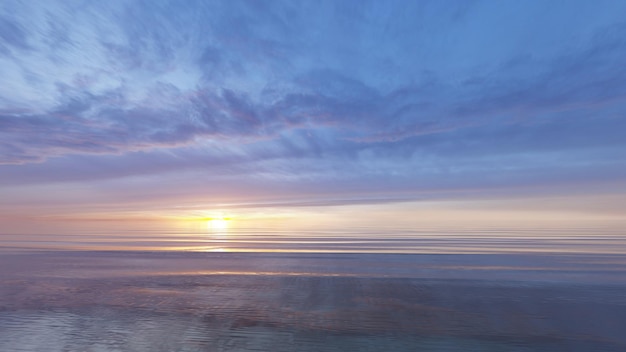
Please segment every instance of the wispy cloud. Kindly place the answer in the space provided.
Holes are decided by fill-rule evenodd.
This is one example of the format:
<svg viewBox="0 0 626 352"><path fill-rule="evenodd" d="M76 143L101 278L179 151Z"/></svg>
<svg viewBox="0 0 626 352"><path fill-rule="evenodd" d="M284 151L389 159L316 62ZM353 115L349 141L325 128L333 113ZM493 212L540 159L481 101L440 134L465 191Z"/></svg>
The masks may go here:
<svg viewBox="0 0 626 352"><path fill-rule="evenodd" d="M0 5L0 162L1 179L7 184L68 180L92 180L185 170L218 176L220 168L253 184L259 180L288 177L302 189L315 184L331 188L339 184L368 184L376 191L441 187L485 187L485 183L515 185L523 181L541 184L556 178L574 179L603 173L618 179L625 169L626 140L620 135L626 126L626 23L619 15L625 8L624 2L570 3L567 9L541 3L440 2L260 2L254 1L196 2L136 1L27 3L7 0Z"/></svg>

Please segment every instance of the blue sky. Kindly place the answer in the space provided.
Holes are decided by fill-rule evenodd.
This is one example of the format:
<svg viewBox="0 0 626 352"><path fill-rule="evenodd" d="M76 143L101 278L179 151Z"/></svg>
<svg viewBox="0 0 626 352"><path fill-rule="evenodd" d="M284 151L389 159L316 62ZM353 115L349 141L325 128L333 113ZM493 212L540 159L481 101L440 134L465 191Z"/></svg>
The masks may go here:
<svg viewBox="0 0 626 352"><path fill-rule="evenodd" d="M79 211L132 212L149 206L165 214L169 208L195 209L225 206L385 204L414 201L506 199L558 196L599 197L621 195L626 188L626 2L622 1L47 1L8 1L0 2L0 211L7 216L19 214L68 214ZM623 202L610 201L598 209L623 214Z"/></svg>

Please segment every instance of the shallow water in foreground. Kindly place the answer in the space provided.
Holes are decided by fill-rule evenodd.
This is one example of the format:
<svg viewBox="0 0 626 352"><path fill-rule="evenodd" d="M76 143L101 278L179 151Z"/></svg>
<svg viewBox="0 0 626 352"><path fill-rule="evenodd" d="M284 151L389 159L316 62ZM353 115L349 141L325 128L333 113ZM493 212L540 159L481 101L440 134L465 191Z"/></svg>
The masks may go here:
<svg viewBox="0 0 626 352"><path fill-rule="evenodd" d="M123 252L69 251L6 253L0 257L0 351L621 351L626 350L626 260L622 255L540 254L509 255L345 254Z"/></svg>

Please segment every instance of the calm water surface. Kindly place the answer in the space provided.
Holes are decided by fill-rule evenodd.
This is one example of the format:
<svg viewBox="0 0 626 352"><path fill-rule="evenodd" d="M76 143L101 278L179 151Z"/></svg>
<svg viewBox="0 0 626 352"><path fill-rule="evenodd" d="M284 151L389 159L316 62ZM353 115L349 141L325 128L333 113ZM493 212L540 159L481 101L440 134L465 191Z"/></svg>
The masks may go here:
<svg viewBox="0 0 626 352"><path fill-rule="evenodd" d="M623 229L610 228L534 229L464 229L460 232L438 229L396 229L384 231L368 228L359 228L329 231L304 231L296 232L273 229L226 228L219 230L203 228L192 231L150 230L125 230L121 232L108 230L95 231L90 228L82 231L37 234L19 233L0 233L0 249L21 250L25 249L64 250L125 250L225 252L290 252L377 253L444 253L448 254L487 253L600 253L626 254L626 234Z"/></svg>
<svg viewBox="0 0 626 352"><path fill-rule="evenodd" d="M294 234L262 232L195 234L191 233L69 234L62 237L0 235L0 351L626 351L626 255L623 236L617 232L556 231L435 233L399 231L385 237L374 233L350 232Z"/></svg>

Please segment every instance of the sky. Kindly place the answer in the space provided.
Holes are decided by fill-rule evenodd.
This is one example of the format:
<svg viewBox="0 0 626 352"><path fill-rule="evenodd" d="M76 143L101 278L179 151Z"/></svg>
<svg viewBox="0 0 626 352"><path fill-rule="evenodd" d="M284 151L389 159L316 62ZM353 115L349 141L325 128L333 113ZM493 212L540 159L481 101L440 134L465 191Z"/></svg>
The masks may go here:
<svg viewBox="0 0 626 352"><path fill-rule="evenodd" d="M123 225L132 220L197 219L223 216L285 224L362 224L370 226L420 226L426 224L532 224L538 220L569 226L584 218L603 223L626 220L626 1L231 1L1 1L0 8L0 220L6 230L50 231L49 221L111 220Z"/></svg>

